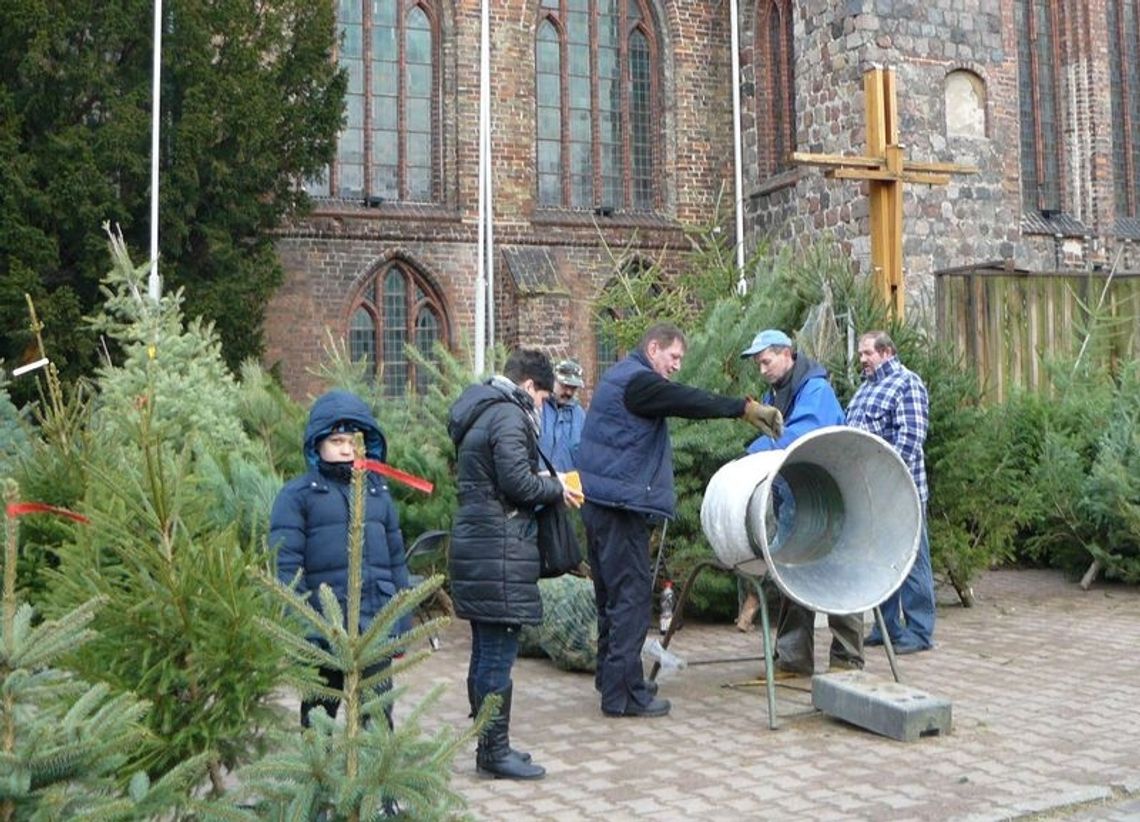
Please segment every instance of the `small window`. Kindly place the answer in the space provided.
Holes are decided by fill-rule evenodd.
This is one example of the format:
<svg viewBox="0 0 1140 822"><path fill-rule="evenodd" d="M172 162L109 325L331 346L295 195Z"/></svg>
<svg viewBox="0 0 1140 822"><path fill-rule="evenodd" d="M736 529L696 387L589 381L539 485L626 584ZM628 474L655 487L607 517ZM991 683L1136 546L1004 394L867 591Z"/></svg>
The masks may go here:
<svg viewBox="0 0 1140 822"><path fill-rule="evenodd" d="M789 168L789 155L795 148L794 67L793 52L793 13L791 0L763 0L757 4L757 18L755 34L755 94L759 171L761 177L767 177Z"/></svg>
<svg viewBox="0 0 1140 822"><path fill-rule="evenodd" d="M598 312L595 324L595 356L596 372L594 381L595 385L607 369L621 359L622 355L612 323L617 320L617 314L613 309L603 308Z"/></svg>
<svg viewBox="0 0 1140 822"><path fill-rule="evenodd" d="M643 259L634 257L621 264L620 272L608 281L598 296L594 327L596 379L600 378L604 371L628 353L619 342L614 325L616 321L643 316L654 316L657 312L654 305L666 294L655 265Z"/></svg>

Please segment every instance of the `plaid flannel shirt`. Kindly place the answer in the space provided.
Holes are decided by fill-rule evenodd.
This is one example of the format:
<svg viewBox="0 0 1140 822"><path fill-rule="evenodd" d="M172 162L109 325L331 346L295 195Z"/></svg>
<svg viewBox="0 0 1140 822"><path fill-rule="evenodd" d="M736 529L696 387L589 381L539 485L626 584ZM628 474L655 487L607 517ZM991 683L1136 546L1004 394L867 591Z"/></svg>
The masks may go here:
<svg viewBox="0 0 1140 822"><path fill-rule="evenodd" d="M866 377L849 404L846 417L848 425L868 431L881 437L896 449L910 470L923 505L927 502L929 496L923 449L929 425L929 403L927 390L919 376L905 367L896 356L882 363L871 375Z"/></svg>

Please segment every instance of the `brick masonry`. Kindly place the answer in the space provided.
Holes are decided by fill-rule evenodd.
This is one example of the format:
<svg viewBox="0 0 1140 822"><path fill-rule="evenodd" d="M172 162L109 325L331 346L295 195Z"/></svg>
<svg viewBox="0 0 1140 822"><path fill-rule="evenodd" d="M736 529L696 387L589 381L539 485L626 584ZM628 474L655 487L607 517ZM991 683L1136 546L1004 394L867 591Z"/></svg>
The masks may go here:
<svg viewBox="0 0 1140 822"><path fill-rule="evenodd" d="M710 218L722 185L731 183L731 126L726 19L719 4L648 1L659 32L662 113L657 151L661 207L656 215L597 217L590 213L544 212L535 208L533 37L540 4L535 1L503 0L492 3L492 64L495 244L544 248L555 262L563 284L558 293L522 293L515 286L501 253L495 259L496 336L507 344L541 345L555 356L575 356L591 375L595 362L593 300L613 274L615 263L602 245L662 260L666 272L678 271L685 226ZM325 205L284 231L277 245L287 279L268 309L266 362L279 365L290 393L300 397L321 389L308 370L321 360L325 328L344 336L352 303L371 276L389 260L398 257L419 271L444 299L452 345L472 339L477 258L479 0L442 3L443 201L432 207Z"/></svg>
<svg viewBox="0 0 1140 822"><path fill-rule="evenodd" d="M912 303L932 303L935 271L1007 259L1027 270L1088 269L1113 261L1113 178L1104 0L1068 2L1058 37L1064 57L1058 115L1065 125L1064 211L1088 229L1088 236L1058 236L1025 219L1020 208L1017 37L1010 0L800 0L794 3L796 145L801 151L859 153L864 144L862 73L873 64L896 69L901 137L910 159L974 164L979 174L954 178L948 187L907 186L904 200L906 285ZM495 244L543 249L555 263L562 288L541 294L516 288L501 253L495 259L496 330L503 343L540 345L556 356L575 356L594 374L594 299L615 270L606 248L633 250L662 261L667 276L683 265L684 229L711 220L717 202L731 204L733 170L728 3L646 0L657 26L662 106L657 143L658 211L653 217L545 211L536 208L533 46L538 0L496 0L491 3ZM278 247L287 279L269 306L266 328L266 364L279 364L288 389L298 397L321 389L307 371L319 361L327 328L342 337L352 303L371 276L389 260L400 258L416 269L444 300L451 345L473 338L477 246L479 0L441 3L441 202L426 208L387 204L375 208L327 203L283 232ZM755 113L755 0L740 0L746 242L769 240L775 248L830 238L861 270L868 273L870 253L865 185L825 179L819 170L803 168L760 178L757 142L770 137ZM963 136L947 133L946 76L962 69L978 77L985 91L983 135ZM1140 263L1128 249L1121 268L1134 270Z"/></svg>

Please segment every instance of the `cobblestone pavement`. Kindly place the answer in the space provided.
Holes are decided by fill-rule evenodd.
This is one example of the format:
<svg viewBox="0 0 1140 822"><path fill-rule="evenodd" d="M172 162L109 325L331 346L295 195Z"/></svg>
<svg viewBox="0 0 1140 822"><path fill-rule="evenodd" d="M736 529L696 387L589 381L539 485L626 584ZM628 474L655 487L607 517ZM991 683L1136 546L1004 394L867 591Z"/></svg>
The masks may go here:
<svg viewBox="0 0 1140 822"><path fill-rule="evenodd" d="M732 625L686 625L669 648L686 659L690 667L661 681L661 694L674 702L670 717L653 719L610 719L601 714L591 675L562 672L547 660L520 659L516 666L512 741L548 769L546 779L536 782L487 781L475 773L473 753L458 757L452 782L477 819L721 819L920 820L1081 819L1140 820L1140 588L1097 583L1087 592L1050 571L1000 571L987 573L975 586L977 606L964 610L943 593L934 651L900 658L903 681L953 703L953 733L904 744L810 711L810 693L780 687L776 707L784 720L777 731L769 730L764 689L724 687L759 676L763 662L740 659L761 654L759 634L739 634ZM466 623L456 622L442 637L442 648L401 680L415 691L438 682L448 685L435 720L456 725L468 723L465 684L469 632ZM882 649L868 649L867 672L889 679L890 670ZM817 654L825 654L829 639L825 628L817 630Z"/></svg>

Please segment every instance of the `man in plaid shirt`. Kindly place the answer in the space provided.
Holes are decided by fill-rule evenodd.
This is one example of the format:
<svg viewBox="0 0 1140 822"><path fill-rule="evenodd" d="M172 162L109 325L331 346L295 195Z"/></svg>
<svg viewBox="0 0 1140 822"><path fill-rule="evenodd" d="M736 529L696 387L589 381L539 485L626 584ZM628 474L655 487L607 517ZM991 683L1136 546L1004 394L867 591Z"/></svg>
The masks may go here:
<svg viewBox="0 0 1140 822"><path fill-rule="evenodd" d="M905 367L897 357L894 344L887 332L875 330L861 335L858 349L864 380L849 404L846 419L849 425L878 435L895 448L911 472L923 507L923 514L918 555L910 572L898 591L881 605L882 614L896 653L907 654L928 650L932 647L935 618L934 588L925 513L928 494L923 448L929 424L929 406L927 389L919 376ZM865 641L866 646L882 644L877 625Z"/></svg>

